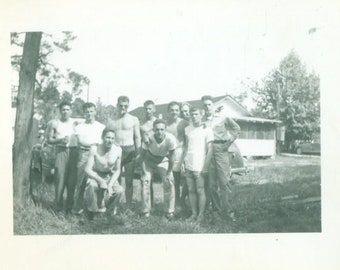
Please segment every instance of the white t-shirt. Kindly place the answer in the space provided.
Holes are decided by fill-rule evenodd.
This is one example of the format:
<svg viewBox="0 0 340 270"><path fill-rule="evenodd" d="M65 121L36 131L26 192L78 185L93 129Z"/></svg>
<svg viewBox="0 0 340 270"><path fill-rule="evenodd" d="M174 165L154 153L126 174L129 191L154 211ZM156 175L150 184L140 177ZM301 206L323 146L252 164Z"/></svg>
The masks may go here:
<svg viewBox="0 0 340 270"><path fill-rule="evenodd" d="M72 147L77 145L75 137L75 123L74 119L70 118L69 119L67 122L64 122L58 119L57 121L56 119L56 126L55 131L56 129L55 137L58 139L63 138L67 136L69 137L69 142L65 145L68 147Z"/></svg>
<svg viewBox="0 0 340 270"><path fill-rule="evenodd" d="M158 144L153 134L149 139L149 143L148 144L144 143L142 144L142 148L149 151L152 155L162 158L162 162L164 162L168 160L167 156L169 155L169 151L177 149L176 148L176 138L171 134L167 132L166 131L164 140L160 143L159 142Z"/></svg>
<svg viewBox="0 0 340 270"><path fill-rule="evenodd" d="M198 172L202 171L207 151L207 147L208 143L214 140L214 137L212 129L208 127L204 128L203 126L195 127L191 125L185 128L185 134L187 138L187 152L185 158L184 157L185 168L192 171L198 171Z"/></svg>
<svg viewBox="0 0 340 270"><path fill-rule="evenodd" d="M101 136L103 131L105 127L106 126L96 121L93 123L87 123L85 122L80 124L76 126L75 131L76 129L76 134L77 136L81 136L83 141L84 141L88 144L92 145L93 144L98 144L102 142L102 140Z"/></svg>

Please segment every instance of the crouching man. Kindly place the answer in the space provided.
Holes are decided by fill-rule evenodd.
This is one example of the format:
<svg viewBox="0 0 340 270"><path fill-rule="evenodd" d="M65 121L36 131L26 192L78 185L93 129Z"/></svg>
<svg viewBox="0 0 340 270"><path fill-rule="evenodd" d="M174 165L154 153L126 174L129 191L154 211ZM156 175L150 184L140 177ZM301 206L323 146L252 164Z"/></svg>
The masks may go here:
<svg viewBox="0 0 340 270"><path fill-rule="evenodd" d="M121 202L123 194L123 190L118 181L121 169L120 168L122 151L120 147L115 145L115 134L113 130L108 129L104 129L102 136L103 142L100 144L91 146L91 147L87 163L85 168L85 172L88 177L84 197L86 206L89 213L90 220L92 219L95 213L102 212L106 212L108 207L109 213L116 217L118 208Z"/></svg>
<svg viewBox="0 0 340 270"><path fill-rule="evenodd" d="M142 166L142 212L145 217L149 217L151 209L151 205L150 186L152 177L155 172L157 172L161 179L163 184L165 212L165 216L168 220L172 220L175 207L175 198L174 181L172 172L173 164L173 154L176 147L176 138L171 134L165 131L166 129L166 121L158 119L153 122L153 130L154 134L149 137L149 144L143 143L142 146L142 152L141 156Z"/></svg>

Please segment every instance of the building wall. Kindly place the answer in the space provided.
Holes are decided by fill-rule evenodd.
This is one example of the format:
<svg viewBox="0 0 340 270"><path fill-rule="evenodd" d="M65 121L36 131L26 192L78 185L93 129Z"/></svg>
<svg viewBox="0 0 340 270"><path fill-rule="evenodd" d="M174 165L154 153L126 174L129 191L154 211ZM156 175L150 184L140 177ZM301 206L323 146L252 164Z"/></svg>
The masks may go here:
<svg viewBox="0 0 340 270"><path fill-rule="evenodd" d="M239 148L242 156L274 156L276 153L276 142L275 129L276 129L275 125L270 123L248 122L238 122L239 126L240 124L241 132L239 137L235 142Z"/></svg>
<svg viewBox="0 0 340 270"><path fill-rule="evenodd" d="M237 139L234 143L238 146L242 156L275 156L276 150L276 143L275 139L269 140L246 139L245 139Z"/></svg>

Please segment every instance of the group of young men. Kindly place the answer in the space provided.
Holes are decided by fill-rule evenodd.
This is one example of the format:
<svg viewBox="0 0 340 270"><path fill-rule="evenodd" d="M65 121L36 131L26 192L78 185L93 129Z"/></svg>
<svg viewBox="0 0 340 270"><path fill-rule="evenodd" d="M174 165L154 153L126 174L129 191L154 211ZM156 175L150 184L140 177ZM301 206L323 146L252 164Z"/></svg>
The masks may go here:
<svg viewBox="0 0 340 270"><path fill-rule="evenodd" d="M116 113L105 126L95 120L96 106L92 103L85 103L84 108L85 121L79 123L71 118L71 105L66 102L59 104L60 118L51 122L46 142L56 145L55 179L56 186L55 193L55 202L58 210L62 210L64 189L67 188L66 211L80 214L84 209L91 211L100 211L107 210L108 206L103 205L103 200L97 200L97 196L91 195L91 201L84 201L84 195L90 187L93 192L102 192L108 188L100 176L102 172L91 170L95 163L105 164L106 170L106 175L114 176L113 184L106 176L107 181L114 185L116 190L122 193L120 175L124 170L126 208L130 209L133 196L133 182L135 169L140 166L142 191L141 213L145 218L150 216L152 204L152 181L156 173L162 181L164 198L164 216L170 221L173 217L176 207L186 208L186 197L189 197L191 215L187 220L200 223L203 219L206 206L212 204L212 210L220 214L227 219L235 221L235 215L231 203L230 172L228 148L238 136L240 131L238 124L231 119L215 112L212 96L203 96L201 100L203 109L191 107L188 103L169 102L168 107L168 116L167 120L156 117L155 105L153 101L149 100L144 103L145 119L140 124L139 119L128 113L129 103L129 98L125 96L119 96L117 104ZM119 149L119 154L113 155L113 151L118 152L111 145L112 140ZM112 156L115 156L115 161L120 167L114 166ZM183 172L186 180L181 182ZM115 201L117 208L121 199ZM96 145L100 145L98 153ZM99 207L93 207L97 202Z"/></svg>

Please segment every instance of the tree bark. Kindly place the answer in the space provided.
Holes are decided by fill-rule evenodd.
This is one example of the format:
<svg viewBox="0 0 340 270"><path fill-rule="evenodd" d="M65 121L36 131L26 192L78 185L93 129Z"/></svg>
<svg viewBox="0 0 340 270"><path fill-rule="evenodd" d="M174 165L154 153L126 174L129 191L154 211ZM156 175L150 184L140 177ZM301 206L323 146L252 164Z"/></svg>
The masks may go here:
<svg viewBox="0 0 340 270"><path fill-rule="evenodd" d="M30 166L32 143L32 132L33 122L34 104L33 106L34 97L35 79L38 66L39 51L42 34L42 32L27 32L25 38L22 61L20 66L18 94L16 111L15 130L13 150L13 191L14 198L18 203L22 203L25 198L24 187L25 183L28 183L30 170Z"/></svg>

